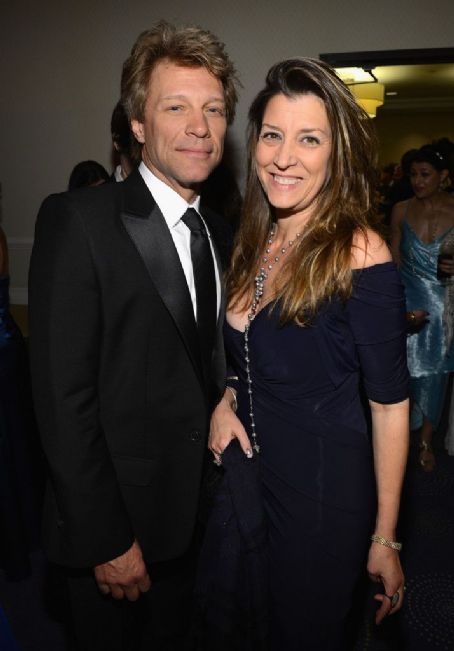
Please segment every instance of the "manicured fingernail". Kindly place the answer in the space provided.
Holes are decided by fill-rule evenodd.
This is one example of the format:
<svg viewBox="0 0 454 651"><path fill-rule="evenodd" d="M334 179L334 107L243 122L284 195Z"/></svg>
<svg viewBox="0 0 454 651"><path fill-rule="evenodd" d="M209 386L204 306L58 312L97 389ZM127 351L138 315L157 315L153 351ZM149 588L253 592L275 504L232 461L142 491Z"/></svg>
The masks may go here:
<svg viewBox="0 0 454 651"><path fill-rule="evenodd" d="M246 450L245 453L247 457L248 458L252 458L253 454L252 448L251 450L250 448Z"/></svg>

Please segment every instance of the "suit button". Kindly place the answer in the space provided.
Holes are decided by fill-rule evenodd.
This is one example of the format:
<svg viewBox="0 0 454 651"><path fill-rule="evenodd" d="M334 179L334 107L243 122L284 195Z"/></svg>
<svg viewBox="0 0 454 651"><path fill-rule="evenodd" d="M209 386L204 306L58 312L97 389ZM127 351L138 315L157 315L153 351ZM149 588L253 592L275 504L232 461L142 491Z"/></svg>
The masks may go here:
<svg viewBox="0 0 454 651"><path fill-rule="evenodd" d="M198 430L192 430L189 434L189 440L193 442L198 443L201 441L201 432Z"/></svg>

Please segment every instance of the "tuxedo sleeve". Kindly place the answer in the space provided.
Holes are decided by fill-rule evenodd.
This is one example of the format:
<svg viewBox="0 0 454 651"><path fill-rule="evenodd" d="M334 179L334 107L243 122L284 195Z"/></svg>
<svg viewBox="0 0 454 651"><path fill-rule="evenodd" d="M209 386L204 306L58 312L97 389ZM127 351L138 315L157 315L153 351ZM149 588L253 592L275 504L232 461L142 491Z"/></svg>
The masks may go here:
<svg viewBox="0 0 454 651"><path fill-rule="evenodd" d="M72 203L70 194L52 195L44 202L38 215L30 271L29 290L31 367L35 408L43 446L48 462L52 492L55 496L57 537L60 547L59 555L69 566L88 567L113 559L126 551L134 540L131 523L124 504L104 433L98 416L99 408L98 402L99 362L103 331L102 298L98 283L91 242L83 220Z"/></svg>

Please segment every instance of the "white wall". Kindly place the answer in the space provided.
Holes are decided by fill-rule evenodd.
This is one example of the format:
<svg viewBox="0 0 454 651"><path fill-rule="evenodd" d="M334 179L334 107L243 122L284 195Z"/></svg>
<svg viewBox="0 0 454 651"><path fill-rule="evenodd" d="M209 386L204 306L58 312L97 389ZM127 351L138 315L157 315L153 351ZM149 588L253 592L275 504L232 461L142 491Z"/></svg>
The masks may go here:
<svg viewBox="0 0 454 651"><path fill-rule="evenodd" d="M295 55L316 56L324 52L446 47L453 46L454 2L450 0L434 0L424 3L411 0L348 0L260 0L256 1L186 0L80 0L76 2L53 0L6 2L0 2L0 114L1 136L0 177L3 199L3 225L10 242L13 300L25 300L28 259L36 213L45 195L65 189L70 171L75 163L83 159L94 158L108 167L110 148L109 125L111 111L118 98L121 66L138 34L160 18L176 22L193 22L212 30L224 41L237 66L244 86L232 135L233 144L241 160L246 111L251 99L261 86L267 69L276 61Z"/></svg>

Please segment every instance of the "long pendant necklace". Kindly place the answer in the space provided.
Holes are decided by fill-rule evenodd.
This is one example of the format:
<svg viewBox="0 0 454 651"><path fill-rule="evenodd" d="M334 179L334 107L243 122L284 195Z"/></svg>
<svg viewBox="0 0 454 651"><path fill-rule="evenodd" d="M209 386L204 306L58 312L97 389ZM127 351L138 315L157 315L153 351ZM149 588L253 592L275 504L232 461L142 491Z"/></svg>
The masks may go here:
<svg viewBox="0 0 454 651"><path fill-rule="evenodd" d="M271 260L270 253L276 231L276 225L273 224L268 237L266 250L262 260L265 266L261 267L254 281L254 289L253 300L247 318L248 320L244 330L244 342L245 364L248 397L249 401L249 413L251 428L252 447L258 454L261 450L257 440L256 425L254 416L253 403L252 377L251 373L250 360L249 336L250 326L257 314L259 304L264 292L265 281L267 280L269 272L280 260L281 256L301 237L301 232L297 233L294 239L289 241L287 246L280 249L280 255L275 255Z"/></svg>
<svg viewBox="0 0 454 651"><path fill-rule="evenodd" d="M428 226L429 239L429 243L433 243L435 241L438 231L439 223L438 225L438 220L431 220L433 221L429 221Z"/></svg>

